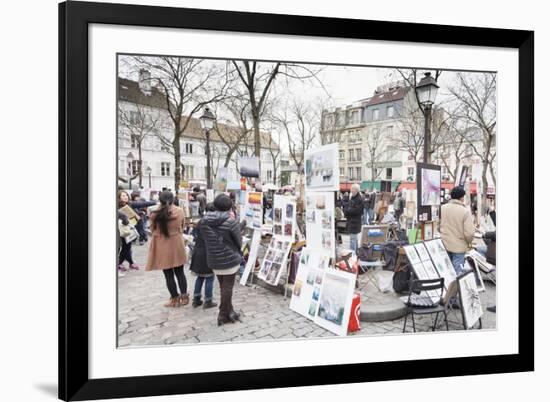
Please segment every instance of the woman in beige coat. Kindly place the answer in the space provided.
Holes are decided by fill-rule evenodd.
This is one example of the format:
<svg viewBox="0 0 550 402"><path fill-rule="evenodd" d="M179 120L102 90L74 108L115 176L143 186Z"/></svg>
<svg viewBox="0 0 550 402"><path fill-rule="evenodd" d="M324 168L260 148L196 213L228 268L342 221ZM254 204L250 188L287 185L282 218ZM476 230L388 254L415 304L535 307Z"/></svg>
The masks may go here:
<svg viewBox="0 0 550 402"><path fill-rule="evenodd" d="M157 270L163 270L167 286L171 297L165 307L175 307L188 304L189 298L187 291L187 282L184 273L183 265L187 262L187 256L185 248L185 242L182 235L184 216L181 209L173 205L174 195L169 191L164 191L159 195L160 207L151 213L151 219L152 239L150 243L146 271Z"/></svg>

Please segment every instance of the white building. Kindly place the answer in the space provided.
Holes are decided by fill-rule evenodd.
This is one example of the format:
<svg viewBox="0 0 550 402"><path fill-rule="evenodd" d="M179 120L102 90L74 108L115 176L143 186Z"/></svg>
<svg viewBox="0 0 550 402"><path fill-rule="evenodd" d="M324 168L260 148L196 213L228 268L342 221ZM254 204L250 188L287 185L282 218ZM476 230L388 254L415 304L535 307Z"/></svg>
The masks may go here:
<svg viewBox="0 0 550 402"><path fill-rule="evenodd" d="M142 70L138 82L119 77L118 84L118 168L119 184L128 188L128 179L133 176L132 187L139 186L140 178L142 187L157 190L164 188L174 189L175 162L172 143L174 136L173 122L169 117L165 96L156 88L149 84L149 72ZM182 173L182 179L190 185L197 184L206 185L206 166L205 137L197 118L192 118L180 141ZM224 167L230 143L225 144L213 129L210 134L211 140L211 167L213 180L219 167ZM240 144L235 152L231 155L228 166L228 181L239 181L238 166L238 155L253 155L253 145L251 140L249 144ZM274 167L268 146L262 146L261 155L261 179L263 184L272 182L274 175ZM225 134L238 128L218 123L217 128L228 142L230 136ZM269 133L262 132L263 144L274 144L268 139Z"/></svg>

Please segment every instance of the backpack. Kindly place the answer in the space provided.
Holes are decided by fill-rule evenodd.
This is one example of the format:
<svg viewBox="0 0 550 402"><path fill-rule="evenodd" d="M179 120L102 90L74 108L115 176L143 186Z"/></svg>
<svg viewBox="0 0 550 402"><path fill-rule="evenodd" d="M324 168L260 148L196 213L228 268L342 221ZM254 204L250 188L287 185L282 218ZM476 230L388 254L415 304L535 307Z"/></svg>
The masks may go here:
<svg viewBox="0 0 550 402"><path fill-rule="evenodd" d="M392 278L392 282L393 288L396 293L401 293L405 292L409 290L409 284L411 277L411 272L410 265L407 263L404 267L399 269L395 271Z"/></svg>

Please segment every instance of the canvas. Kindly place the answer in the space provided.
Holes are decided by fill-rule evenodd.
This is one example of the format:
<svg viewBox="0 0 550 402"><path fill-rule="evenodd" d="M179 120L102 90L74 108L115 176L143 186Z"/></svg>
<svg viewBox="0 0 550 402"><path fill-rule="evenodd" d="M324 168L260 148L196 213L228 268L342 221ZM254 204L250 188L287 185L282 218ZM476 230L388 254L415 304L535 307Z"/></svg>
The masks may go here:
<svg viewBox="0 0 550 402"><path fill-rule="evenodd" d="M325 269L320 290L318 308L314 322L334 333L343 336L347 334L348 325L350 316L352 299L354 293L356 276L355 274L335 269Z"/></svg>
<svg viewBox="0 0 550 402"><path fill-rule="evenodd" d="M460 299L465 329L473 327L483 314L483 309L476 283L474 271L470 271L457 278Z"/></svg>
<svg viewBox="0 0 550 402"><path fill-rule="evenodd" d="M255 157L247 157L241 156L239 159L239 171L240 175L244 177L248 177L259 178L260 174L260 167L259 158Z"/></svg>
<svg viewBox="0 0 550 402"><path fill-rule="evenodd" d="M421 205L423 206L440 205L440 196L441 178L441 174L440 170L436 170L421 168Z"/></svg>
<svg viewBox="0 0 550 402"><path fill-rule="evenodd" d="M318 147L305 151L305 187L306 191L337 191L339 184L339 169L338 144L334 143Z"/></svg>

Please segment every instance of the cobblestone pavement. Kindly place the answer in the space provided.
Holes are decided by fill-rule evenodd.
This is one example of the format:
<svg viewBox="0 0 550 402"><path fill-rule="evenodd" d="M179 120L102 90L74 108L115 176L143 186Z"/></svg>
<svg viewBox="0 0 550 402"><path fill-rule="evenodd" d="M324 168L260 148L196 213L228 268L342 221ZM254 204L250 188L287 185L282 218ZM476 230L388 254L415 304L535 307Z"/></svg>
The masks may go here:
<svg viewBox="0 0 550 402"><path fill-rule="evenodd" d="M241 313L243 322L218 326L216 321L218 309L193 308L191 304L177 308L163 307L169 296L162 271L144 272L143 268L146 260L148 245L133 245L133 254L135 262L142 268L138 271L128 271L124 277L118 277L118 347L209 342L242 341L321 337L337 336L318 326L308 319L289 309L289 300L279 294L255 284L246 287L236 283L234 290L233 301L236 311ZM348 336L402 334L404 318L391 321L361 323L361 330ZM485 281L486 292L481 293L482 303L484 307L483 329L496 328L496 315L485 310L485 306L494 304L495 296L495 286ZM451 330L462 330L462 321L459 310L454 310L449 317L449 326ZM415 318L417 331L431 331L431 317L426 315ZM362 294L362 302L375 302L374 290L369 283L362 288L370 295ZM188 284L188 292L192 293L195 278L186 267L185 272ZM214 286L214 301L220 300L217 280ZM437 331L445 331L442 319L440 318ZM412 326L409 318L406 332L412 332Z"/></svg>

